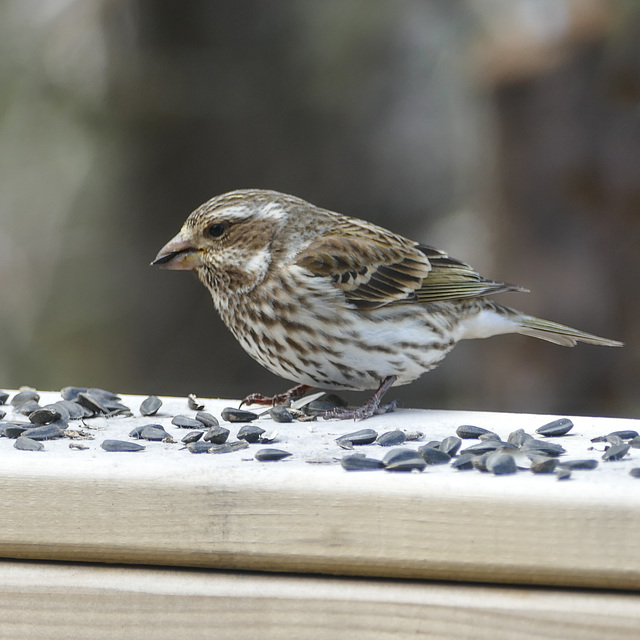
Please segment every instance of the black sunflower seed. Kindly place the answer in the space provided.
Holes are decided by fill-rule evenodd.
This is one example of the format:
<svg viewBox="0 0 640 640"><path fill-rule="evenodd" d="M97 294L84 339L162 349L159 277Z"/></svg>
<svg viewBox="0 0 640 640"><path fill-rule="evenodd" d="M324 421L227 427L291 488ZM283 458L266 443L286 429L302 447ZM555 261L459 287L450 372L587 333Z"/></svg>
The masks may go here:
<svg viewBox="0 0 640 640"><path fill-rule="evenodd" d="M344 434L335 440L340 447L349 449L353 446L370 444L374 442L378 436L378 433L372 429L362 429L357 431Z"/></svg>
<svg viewBox="0 0 640 640"><path fill-rule="evenodd" d="M239 440L232 442L219 445L213 444L212 443L207 453L216 454L220 454L229 453L241 450L248 448L249 444L246 440Z"/></svg>
<svg viewBox="0 0 640 640"><path fill-rule="evenodd" d="M44 449L44 445L40 442L25 436L21 436L16 439L14 444L14 448L21 450L28 451L40 451Z"/></svg>
<svg viewBox="0 0 640 640"><path fill-rule="evenodd" d="M556 476L557 480L565 480L570 479L571 475L571 470L566 468L558 467L556 470Z"/></svg>
<svg viewBox="0 0 640 640"><path fill-rule="evenodd" d="M291 453L283 450L272 448L268 448L259 450L255 454L255 459L259 461L276 461L288 457L292 455Z"/></svg>
<svg viewBox="0 0 640 640"><path fill-rule="evenodd" d="M525 453L532 455L544 455L556 457L566 452L566 451L562 446L552 442L534 439L526 441L522 448Z"/></svg>
<svg viewBox="0 0 640 640"><path fill-rule="evenodd" d="M217 427L219 424L218 420L212 414L202 411L198 411L196 414L195 419L201 423L208 428Z"/></svg>
<svg viewBox="0 0 640 640"><path fill-rule="evenodd" d="M534 439L531 435L525 432L524 429L518 429L510 433L506 441L517 446L523 446L525 443Z"/></svg>
<svg viewBox="0 0 640 640"><path fill-rule="evenodd" d="M404 443L406 440L406 436L404 432L400 430L392 430L394 431L389 431L378 436L375 442L379 445L384 447L393 446L397 446Z"/></svg>
<svg viewBox="0 0 640 640"><path fill-rule="evenodd" d="M596 468L599 464L597 460L589 459L580 459L578 460L564 460L559 462L558 466L566 469L575 470L591 470Z"/></svg>
<svg viewBox="0 0 640 640"><path fill-rule="evenodd" d="M200 421L189 417L184 415L177 415L172 419L171 424L179 428L184 428L192 430L202 428L203 423Z"/></svg>
<svg viewBox="0 0 640 640"><path fill-rule="evenodd" d="M141 431L139 437L140 439L144 439L150 441L162 441L168 438L171 438L171 436L162 426L158 425L146 425Z"/></svg>
<svg viewBox="0 0 640 640"><path fill-rule="evenodd" d="M351 471L362 471L377 470L385 467L384 463L380 460L368 457L360 453L356 453L343 456L340 462L344 470Z"/></svg>
<svg viewBox="0 0 640 640"><path fill-rule="evenodd" d="M21 434L23 437L27 437L33 440L44 440L60 438L64 436L64 430L67 425L61 421L57 421L46 425L31 428L27 429Z"/></svg>
<svg viewBox="0 0 640 640"><path fill-rule="evenodd" d="M459 449L461 445L461 439L455 436L447 436L440 444L439 449L445 452L451 457L455 456Z"/></svg>
<svg viewBox="0 0 640 640"><path fill-rule="evenodd" d="M387 471L421 471L426 467L426 462L418 452L412 449L398 448L390 451L383 457L383 462Z"/></svg>
<svg viewBox="0 0 640 640"><path fill-rule="evenodd" d="M197 442L193 442L187 443L186 447L188 451L195 454L202 453L207 453L212 446L215 446L210 443L199 441L195 441Z"/></svg>
<svg viewBox="0 0 640 640"><path fill-rule="evenodd" d="M38 402L40 398L39 394L34 390L25 390L17 393L11 400L11 405L17 408L23 405L27 402Z"/></svg>
<svg viewBox="0 0 640 640"><path fill-rule="evenodd" d="M274 421L281 423L288 423L293 422L294 419L292 414L284 405L278 405L273 407L269 410L269 414Z"/></svg>
<svg viewBox="0 0 640 640"><path fill-rule="evenodd" d="M9 397L9 393L0 390L0 405L4 405Z"/></svg>
<svg viewBox="0 0 640 640"><path fill-rule="evenodd" d="M192 393L193 394L189 394L187 399L189 408L196 411L201 411L206 407L198 399L196 395Z"/></svg>
<svg viewBox="0 0 640 640"><path fill-rule="evenodd" d="M82 392L85 393L87 392L87 388L82 387L78 387L68 386L61 389L61 395L64 400L69 401L76 402L77 400L78 393Z"/></svg>
<svg viewBox="0 0 640 640"><path fill-rule="evenodd" d="M32 413L42 408L36 401L30 400L16 407L15 406L15 411L23 415L28 416Z"/></svg>
<svg viewBox="0 0 640 640"><path fill-rule="evenodd" d="M465 439L477 439L481 434L492 433L487 429L483 428L472 425L461 425L456 429L456 433L460 438Z"/></svg>
<svg viewBox="0 0 640 640"><path fill-rule="evenodd" d="M629 440L629 445L634 448L640 448L640 436L637 436Z"/></svg>
<svg viewBox="0 0 640 640"><path fill-rule="evenodd" d="M487 440L474 445L470 446L460 452L463 454L466 453L471 453L475 455L482 455L486 453L495 451L499 449L502 449L504 445L510 443L505 443L501 441L491 440Z"/></svg>
<svg viewBox="0 0 640 640"><path fill-rule="evenodd" d="M432 465L447 464L452 458L444 451L426 445L419 447L418 452L420 455L428 465Z"/></svg>
<svg viewBox="0 0 640 640"><path fill-rule="evenodd" d="M472 454L468 453L466 454L462 454L452 461L451 464L452 467L458 470L469 470L473 469L473 460L477 457Z"/></svg>
<svg viewBox="0 0 640 640"><path fill-rule="evenodd" d="M634 430L618 430L620 431L615 431L607 435L612 435L617 436L623 440L629 440L635 438L639 436L638 432Z"/></svg>
<svg viewBox="0 0 640 640"><path fill-rule="evenodd" d="M221 416L223 420L234 423L243 422L250 422L257 419L258 415L250 411L228 407L222 410Z"/></svg>
<svg viewBox="0 0 640 640"><path fill-rule="evenodd" d="M482 434L477 438L481 441L501 441L501 437L496 434L492 432Z"/></svg>
<svg viewBox="0 0 640 640"><path fill-rule="evenodd" d="M63 417L59 410L44 407L39 409L38 409L29 414L28 418L32 423L42 425L48 424Z"/></svg>
<svg viewBox="0 0 640 640"><path fill-rule="evenodd" d="M75 402L64 400L60 400L50 406L55 408L62 413L66 411L68 414L68 419L72 420L90 416L92 412L84 407Z"/></svg>
<svg viewBox="0 0 640 640"><path fill-rule="evenodd" d="M1 420L6 416L6 412L2 410L0 410L0 420Z"/></svg>
<svg viewBox="0 0 640 640"><path fill-rule="evenodd" d="M566 418L562 418L546 424L536 429L536 433L537 433L546 437L561 436L569 432L574 426L572 421Z"/></svg>
<svg viewBox="0 0 640 640"><path fill-rule="evenodd" d="M25 431L30 428L30 424L24 426L11 423L2 423L2 435L10 439L14 439L20 436Z"/></svg>
<svg viewBox="0 0 640 640"><path fill-rule="evenodd" d="M632 477L636 478L640 478L640 467L634 467L636 468L632 468L629 473Z"/></svg>
<svg viewBox="0 0 640 640"><path fill-rule="evenodd" d="M476 455L472 461L473 468L479 471L484 472L489 472L486 464L488 456L495 452L490 451L481 455Z"/></svg>
<svg viewBox="0 0 640 640"><path fill-rule="evenodd" d="M187 444L197 442L203 436L204 432L202 431L191 431L184 436L181 440L184 444Z"/></svg>
<svg viewBox="0 0 640 640"><path fill-rule="evenodd" d="M103 450L111 452L133 452L145 450L145 446L134 442L113 439L109 439L102 442L100 446Z"/></svg>
<svg viewBox="0 0 640 640"><path fill-rule="evenodd" d="M606 461L619 460L623 458L628 452L631 446L627 443L620 443L611 446L603 453L602 459Z"/></svg>
<svg viewBox="0 0 640 640"><path fill-rule="evenodd" d="M108 408L97 399L87 392L79 392L77 395L77 403L93 412L95 414L105 414L109 413L110 409Z"/></svg>
<svg viewBox="0 0 640 640"><path fill-rule="evenodd" d="M230 431L224 427L216 426L212 426L206 433L203 438L206 441L215 444L223 444L227 441Z"/></svg>
<svg viewBox="0 0 640 640"><path fill-rule="evenodd" d="M252 425L245 425L240 428L237 434L238 440L243 440L249 443L253 443L257 442L262 434L265 433L265 430L259 427Z"/></svg>
<svg viewBox="0 0 640 640"><path fill-rule="evenodd" d="M536 456L532 459L530 467L530 471L537 474L553 473L556 469L558 462L557 458L551 457L540 456Z"/></svg>
<svg viewBox="0 0 640 640"><path fill-rule="evenodd" d="M503 475L516 473L517 469L514 457L508 453L496 451L487 455L485 463L487 470L491 472L495 475Z"/></svg>
<svg viewBox="0 0 640 640"><path fill-rule="evenodd" d="M162 405L162 401L158 397L154 395L150 395L141 403L140 407L140 411L141 415L146 417L155 415Z"/></svg>

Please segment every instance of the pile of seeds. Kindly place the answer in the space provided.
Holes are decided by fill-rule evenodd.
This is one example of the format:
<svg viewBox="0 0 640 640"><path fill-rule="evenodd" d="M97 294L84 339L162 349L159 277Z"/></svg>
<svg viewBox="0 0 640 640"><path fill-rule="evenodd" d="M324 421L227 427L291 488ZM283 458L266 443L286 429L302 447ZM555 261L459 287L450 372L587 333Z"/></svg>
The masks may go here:
<svg viewBox="0 0 640 640"><path fill-rule="evenodd" d="M555 474L557 478L562 480L570 478L572 470L594 470L600 463L595 459L563 459L566 449L556 442L551 442L546 438L566 436L574 426L571 420L562 418L536 428L536 434L546 439L537 438L521 429L512 431L505 442L495 433L487 429L471 425L461 425L456 430L456 435L449 436L440 441L430 441L416 449L401 447L392 449L381 459L369 457L361 452L345 455L341 460L342 467L348 471L384 469L388 471L423 471L427 466L450 464L452 468L462 471L473 469L498 475L507 475L527 470L535 474ZM376 443L383 447L395 446L417 437L398 430L390 431L379 435L372 429L363 429L358 431L345 434L336 439L337 445L345 449L352 449L356 446ZM593 438L592 443L606 443L601 459L605 461L620 460L627 456L631 448L640 448L640 437L636 431L624 430ZM463 439L480 440L477 444L461 449ZM640 478L640 468L632 468L629 475Z"/></svg>
<svg viewBox="0 0 640 640"><path fill-rule="evenodd" d="M541 426L532 435L521 429L515 430L504 440L491 430L471 425L460 425L454 433L441 440L425 441L424 433L395 429L380 434L369 427L348 432L335 439L335 447L349 452L329 459L309 459L305 462L339 462L346 471L383 469L389 471L423 471L427 466L447 465L458 471L475 470L496 475L509 475L526 470L535 474L555 474L558 479L568 479L573 471L595 469L600 461L594 458L569 459L563 446L554 440L568 436L574 425L570 419L562 418ZM292 456L291 452L271 446L278 441L278 431L265 429L254 423L259 417L273 423L309 422L336 407L347 406L343 399L332 394L317 394L283 406L269 408L260 414L230 407L223 409L219 418L204 410L205 405L191 393L185 403L195 416L159 414L164 403L155 395L143 400L138 409L140 419L161 415L167 425L169 417L173 428L187 431L182 438L171 433L159 422L143 421L129 432L129 440L106 439L99 444L102 449L111 452L145 451L144 441L178 445L189 453L223 454L244 451L252 445L263 445L253 457L260 462L283 460ZM82 441L95 439L96 428L91 423L93 418L135 417L136 411L125 405L118 394L98 388L66 387L61 391L61 400L40 406L40 396L35 389L23 387L10 400L16 419L6 419L6 412L0 407L0 437L14 440L14 448L29 451L43 451L47 440L67 438L71 449L84 450L90 448ZM631 458L632 449L640 447L640 437L636 431L624 430L592 438L591 456L596 455L604 462ZM378 457L355 452L355 448L365 445L388 449L386 455ZM0 391L0 406L10 401L8 393ZM629 470L632 477L640 477L639 467ZM477 440L472 445L463 448L463 440Z"/></svg>

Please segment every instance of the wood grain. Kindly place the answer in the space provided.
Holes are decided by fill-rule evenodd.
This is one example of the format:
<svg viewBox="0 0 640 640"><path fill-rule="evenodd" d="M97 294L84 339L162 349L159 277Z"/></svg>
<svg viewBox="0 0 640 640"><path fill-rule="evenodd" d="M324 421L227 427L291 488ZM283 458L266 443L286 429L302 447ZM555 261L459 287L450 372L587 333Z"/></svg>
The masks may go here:
<svg viewBox="0 0 640 640"><path fill-rule="evenodd" d="M0 638L24 640L56 639L103 640L123 633L138 640L222 638L271 640L295 638L334 639L340 637L401 640L405 638L524 640L530 638L600 640L636 639L640 628L640 595L634 594L473 585L258 574L241 574L213 571L14 562L0 562Z"/></svg>

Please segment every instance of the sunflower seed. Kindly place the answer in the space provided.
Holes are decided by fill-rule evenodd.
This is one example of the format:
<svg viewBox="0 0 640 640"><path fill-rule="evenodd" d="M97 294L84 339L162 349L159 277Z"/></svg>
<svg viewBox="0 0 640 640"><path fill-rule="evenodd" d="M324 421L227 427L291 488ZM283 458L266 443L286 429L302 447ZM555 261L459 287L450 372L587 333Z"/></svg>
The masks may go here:
<svg viewBox="0 0 640 640"><path fill-rule="evenodd" d="M249 443L253 443L257 442L262 434L265 433L265 430L259 427L252 425L245 425L240 428L237 434L238 440L243 440Z"/></svg>
<svg viewBox="0 0 640 640"><path fill-rule="evenodd" d="M629 445L634 448L640 448L640 436L637 436L629 440Z"/></svg>
<svg viewBox="0 0 640 640"><path fill-rule="evenodd" d="M488 472L487 463L486 465L488 456L495 452L490 451L481 455L477 455L472 461L473 468L479 471L484 472Z"/></svg>
<svg viewBox="0 0 640 640"><path fill-rule="evenodd" d="M20 435L35 440L44 440L60 438L64 436L64 429L66 428L66 424L60 421L41 426L27 429Z"/></svg>
<svg viewBox="0 0 640 640"><path fill-rule="evenodd" d="M243 422L250 422L257 419L258 415L252 412L240 409L230 407L224 408L221 415L223 420L234 423Z"/></svg>
<svg viewBox="0 0 640 640"><path fill-rule="evenodd" d="M374 442L378 436L378 433L372 429L362 429L357 431L348 433L341 436L335 440L340 447L349 449L354 446L370 444Z"/></svg>
<svg viewBox="0 0 640 640"><path fill-rule="evenodd" d="M162 401L158 397L154 395L150 395L142 402L139 409L142 416L146 417L155 415L162 405Z"/></svg>
<svg viewBox="0 0 640 640"><path fill-rule="evenodd" d="M406 436L404 432L399 430L393 430L382 434L377 437L376 444L385 447L392 446L396 446L402 444L406 441Z"/></svg>
<svg viewBox="0 0 640 640"><path fill-rule="evenodd" d="M532 459L530 467L530 472L538 474L553 473L556 469L558 462L557 458L541 456L537 456Z"/></svg>
<svg viewBox="0 0 640 640"><path fill-rule="evenodd" d="M556 457L566 452L566 451L562 446L552 442L533 439L530 440L526 441L522 448L524 452L530 455L543 455Z"/></svg>
<svg viewBox="0 0 640 640"><path fill-rule="evenodd" d="M181 441L185 444L193 443L198 441L203 436L204 432L202 431L191 431L184 436Z"/></svg>
<svg viewBox="0 0 640 640"><path fill-rule="evenodd" d="M9 393L8 393L4 391L0 391L0 405L4 405L9 397Z"/></svg>
<svg viewBox="0 0 640 640"><path fill-rule="evenodd" d="M560 467L556 469L556 476L557 480L565 480L570 479L571 475L571 470Z"/></svg>
<svg viewBox="0 0 640 640"><path fill-rule="evenodd" d="M204 434L203 440L215 444L223 444L227 441L230 431L223 427L217 426L213 426Z"/></svg>
<svg viewBox="0 0 640 640"><path fill-rule="evenodd" d="M515 459L511 454L503 452L496 452L488 454L485 462L487 470L491 472L495 475L504 475L516 473L517 469Z"/></svg>
<svg viewBox="0 0 640 640"><path fill-rule="evenodd" d="M615 431L607 435L612 435L617 436L623 440L629 440L635 438L639 436L638 432L634 430L618 430L620 431Z"/></svg>
<svg viewBox="0 0 640 640"><path fill-rule="evenodd" d="M598 461L591 459L580 459L578 460L566 460L559 462L558 466L562 468L573 470L590 470L595 469L598 465Z"/></svg>
<svg viewBox="0 0 640 640"><path fill-rule="evenodd" d="M417 450L420 455L428 465L432 465L447 464L452 459L447 453L439 449L438 449L424 445Z"/></svg>
<svg viewBox="0 0 640 640"><path fill-rule="evenodd" d="M2 429L2 435L10 439L14 439L20 436L25 431L30 428L30 424L25 426L12 423L2 423L1 427Z"/></svg>
<svg viewBox="0 0 640 640"><path fill-rule="evenodd" d="M0 410L0 420L1 420L6 416L6 412L2 410Z"/></svg>
<svg viewBox="0 0 640 640"><path fill-rule="evenodd" d="M383 462L387 471L422 471L426 466L426 462L418 452L412 449L398 448L390 451L383 457Z"/></svg>
<svg viewBox="0 0 640 640"><path fill-rule="evenodd" d="M17 393L11 400L11 405L17 408L23 405L27 402L32 401L37 403L40 399L39 394L34 390L25 390Z"/></svg>
<svg viewBox="0 0 640 640"><path fill-rule="evenodd" d="M488 440L489 441L484 441L474 445L472 445L461 451L462 454L467 453L471 453L475 455L482 455L488 452L492 452L503 448L503 445L509 443L503 443L502 441Z"/></svg>
<svg viewBox="0 0 640 640"><path fill-rule="evenodd" d="M184 428L193 430L202 428L203 423L200 421L189 417L184 415L177 415L172 419L171 424L179 428Z"/></svg>
<svg viewBox="0 0 640 640"><path fill-rule="evenodd" d="M196 411L200 411L204 410L205 406L198 399L196 395L192 393L188 395L187 400L189 408Z"/></svg>
<svg viewBox="0 0 640 640"><path fill-rule="evenodd" d="M150 441L163 441L169 438L170 440L171 436L161 425L146 425L140 433L139 438L144 439Z"/></svg>
<svg viewBox="0 0 640 640"><path fill-rule="evenodd" d="M68 415L68 419L78 419L92 415L92 412L78 403L65 400L60 400L50 405L46 405L45 408L49 407L57 410L64 416L65 411Z"/></svg>
<svg viewBox="0 0 640 640"><path fill-rule="evenodd" d="M229 453L241 450L248 448L249 444L246 440L238 440L233 442L219 445L211 444L208 453L216 454L220 454Z"/></svg>
<svg viewBox="0 0 640 640"><path fill-rule="evenodd" d="M15 406L15 411L23 415L27 416L34 412L34 411L38 410L42 408L36 401L30 400L26 402L16 407Z"/></svg>
<svg viewBox="0 0 640 640"><path fill-rule="evenodd" d="M43 407L43 408L38 409L29 414L28 418L32 423L42 425L48 424L54 421L62 418L61 413L57 410Z"/></svg>
<svg viewBox="0 0 640 640"><path fill-rule="evenodd" d="M481 434L477 437L481 441L501 441L501 437L496 434L492 432Z"/></svg>
<svg viewBox="0 0 640 640"><path fill-rule="evenodd" d="M455 456L459 449L461 445L461 439L455 436L447 436L440 444L439 449L445 452L451 457Z"/></svg>
<svg viewBox="0 0 640 640"><path fill-rule="evenodd" d="M467 439L476 439L483 434L492 433L490 430L472 425L461 425L456 429L456 433L460 438Z"/></svg>
<svg viewBox="0 0 640 640"><path fill-rule="evenodd" d="M217 427L219 424L218 420L212 414L202 411L198 411L196 414L195 419L201 423L208 428Z"/></svg>
<svg viewBox="0 0 640 640"><path fill-rule="evenodd" d="M266 449L262 449L256 452L254 456L256 460L261 461L276 461L288 457L292 455L291 453L283 450L272 448L268 448Z"/></svg>
<svg viewBox="0 0 640 640"><path fill-rule="evenodd" d="M60 391L61 395L64 400L68 401L77 402L78 393L82 392L85 393L87 392L87 388L82 387L78 387L68 386L70 387L65 387Z"/></svg>
<svg viewBox="0 0 640 640"><path fill-rule="evenodd" d="M14 448L21 450L30 451L40 451L44 449L44 445L40 442L25 436L21 436L16 439L14 444Z"/></svg>
<svg viewBox="0 0 640 640"><path fill-rule="evenodd" d="M574 426L572 421L566 418L561 418L546 424L536 429L536 433L537 433L546 437L561 436L569 432Z"/></svg>
<svg viewBox="0 0 640 640"><path fill-rule="evenodd" d="M636 468L632 468L629 473L632 477L636 478L640 478L640 467L634 467Z"/></svg>
<svg viewBox="0 0 640 640"><path fill-rule="evenodd" d="M531 435L525 432L524 429L519 429L510 433L506 441L517 446L523 446L525 443L534 439Z"/></svg>
<svg viewBox="0 0 640 640"><path fill-rule="evenodd" d="M281 423L288 423L293 422L294 419L292 414L284 405L278 405L271 408L268 413L274 421Z"/></svg>
<svg viewBox="0 0 640 640"><path fill-rule="evenodd" d="M199 441L195 441L197 442L193 442L187 443L186 447L188 451L195 454L202 453L207 453L212 446L215 446L210 443Z"/></svg>
<svg viewBox="0 0 640 640"><path fill-rule="evenodd" d="M109 413L109 409L105 406L96 398L87 392L79 392L77 395L77 401L81 406L85 407L91 411L95 414L105 414Z"/></svg>
<svg viewBox="0 0 640 640"><path fill-rule="evenodd" d="M111 439L109 439L102 442L100 446L103 450L111 452L133 452L145 450L145 446L133 442Z"/></svg>
<svg viewBox="0 0 640 640"><path fill-rule="evenodd" d="M628 452L630 448L630 445L626 443L621 443L610 446L603 454L602 459L606 461L619 460L623 458Z"/></svg>
<svg viewBox="0 0 640 640"><path fill-rule="evenodd" d="M377 470L385 467L384 463L380 460L368 457L360 453L356 453L343 456L340 462L342 467L348 471L360 471Z"/></svg>
<svg viewBox="0 0 640 640"><path fill-rule="evenodd" d="M469 470L473 469L473 460L477 457L472 454L466 453L468 454L462 454L452 461L451 464L452 467L458 470Z"/></svg>

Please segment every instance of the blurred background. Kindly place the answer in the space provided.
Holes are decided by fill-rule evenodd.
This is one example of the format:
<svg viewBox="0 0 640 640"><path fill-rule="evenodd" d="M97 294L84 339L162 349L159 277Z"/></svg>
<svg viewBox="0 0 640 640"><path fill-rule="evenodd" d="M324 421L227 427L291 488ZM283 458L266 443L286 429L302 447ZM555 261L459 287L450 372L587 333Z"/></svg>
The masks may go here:
<svg viewBox="0 0 640 640"><path fill-rule="evenodd" d="M159 0L4 0L0 5L0 386L57 389L67 385L97 386L125 393L242 397L250 392L278 393L289 385L250 360L218 319L208 294L192 274L151 269L148 264L196 206L215 195L235 188L260 187L289 192L326 208L363 218L440 248L472 264L484 275L530 287L531 294L504 294L499 300L527 312L626 342L624 350L581 345L571 350L517 335L461 343L437 370L390 394L405 406L639 417L640 409L640 292L640 4L621 0L237 0L230 2Z"/></svg>

